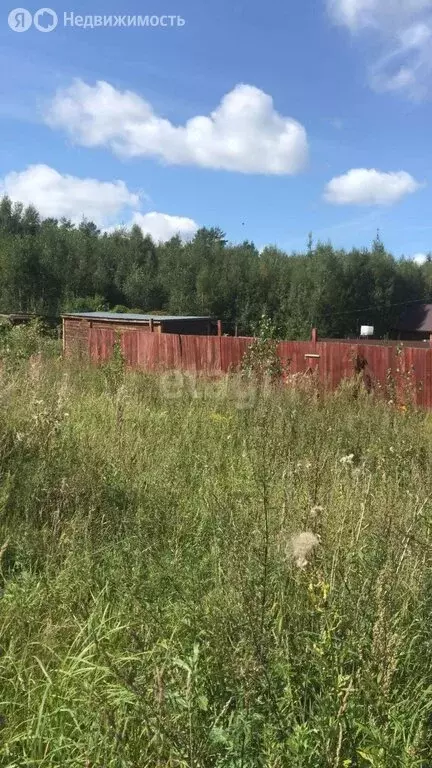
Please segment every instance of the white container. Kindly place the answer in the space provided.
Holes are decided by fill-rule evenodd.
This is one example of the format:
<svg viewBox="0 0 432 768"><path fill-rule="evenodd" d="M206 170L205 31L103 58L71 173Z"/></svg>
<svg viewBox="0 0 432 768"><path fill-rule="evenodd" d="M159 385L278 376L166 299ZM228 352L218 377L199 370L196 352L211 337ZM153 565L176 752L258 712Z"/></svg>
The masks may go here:
<svg viewBox="0 0 432 768"><path fill-rule="evenodd" d="M361 337L370 337L374 335L374 327L372 326L361 326L360 333Z"/></svg>

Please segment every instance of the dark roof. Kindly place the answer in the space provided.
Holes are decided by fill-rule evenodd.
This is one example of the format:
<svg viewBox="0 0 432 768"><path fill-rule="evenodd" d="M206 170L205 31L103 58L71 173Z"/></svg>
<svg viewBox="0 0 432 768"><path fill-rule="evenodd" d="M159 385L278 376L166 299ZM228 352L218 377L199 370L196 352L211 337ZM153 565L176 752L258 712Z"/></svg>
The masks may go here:
<svg viewBox="0 0 432 768"><path fill-rule="evenodd" d="M419 304L408 308L403 312L395 327L395 330L402 331L432 333L432 304Z"/></svg>
<svg viewBox="0 0 432 768"><path fill-rule="evenodd" d="M210 320L211 316L192 316L141 314L125 313L98 312L84 312L80 313L68 313L61 316L69 318L73 317L89 319L97 319L105 321L112 321L147 323L151 321L155 322L168 321Z"/></svg>
<svg viewBox="0 0 432 768"><path fill-rule="evenodd" d="M33 313L18 312L16 313L0 313L0 321L7 321L12 324L19 324L20 322L24 323L28 321L36 320L37 319L43 322L50 323L59 323L61 317L55 316L40 315Z"/></svg>
<svg viewBox="0 0 432 768"><path fill-rule="evenodd" d="M21 319L35 319L40 316L32 313L17 312L19 313L1 313L0 316L1 318L10 320Z"/></svg>

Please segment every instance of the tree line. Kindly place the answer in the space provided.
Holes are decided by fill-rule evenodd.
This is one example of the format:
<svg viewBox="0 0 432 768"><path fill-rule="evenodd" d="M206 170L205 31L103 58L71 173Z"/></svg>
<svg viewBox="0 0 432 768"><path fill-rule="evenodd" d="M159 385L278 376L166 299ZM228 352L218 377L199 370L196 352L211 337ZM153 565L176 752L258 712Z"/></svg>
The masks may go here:
<svg viewBox="0 0 432 768"><path fill-rule="evenodd" d="M137 226L108 233L100 231L94 223L84 220L77 226L65 219L42 218L34 207L12 202L5 196L0 202L0 312L27 312L57 317L61 312L106 310L159 313L211 315L223 319L226 332L248 335L254 332L264 312L270 318L280 337L294 339L309 338L311 327L317 327L322 338L358 336L360 324L374 325L379 336L387 335L407 303L432 298L432 260L420 266L408 259L395 259L385 248L378 234L370 248L336 249L329 243L314 243L311 236L303 252L288 253L270 245L260 252L251 241L231 244L219 228L200 228L191 241L185 243L177 236L164 243L156 243Z"/></svg>

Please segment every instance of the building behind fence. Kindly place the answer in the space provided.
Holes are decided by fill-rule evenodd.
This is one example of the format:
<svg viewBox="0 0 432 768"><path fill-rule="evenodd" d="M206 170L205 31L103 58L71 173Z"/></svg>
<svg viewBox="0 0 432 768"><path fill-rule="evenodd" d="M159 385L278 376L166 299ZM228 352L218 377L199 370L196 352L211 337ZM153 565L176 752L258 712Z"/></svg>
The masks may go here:
<svg viewBox="0 0 432 768"><path fill-rule="evenodd" d="M220 332L220 322L214 320L209 316L188 316L99 312L84 312L80 313L63 314L62 319L62 324L64 351L77 350L87 353L90 332L100 329L122 333L128 331L143 333L198 335L211 335Z"/></svg>

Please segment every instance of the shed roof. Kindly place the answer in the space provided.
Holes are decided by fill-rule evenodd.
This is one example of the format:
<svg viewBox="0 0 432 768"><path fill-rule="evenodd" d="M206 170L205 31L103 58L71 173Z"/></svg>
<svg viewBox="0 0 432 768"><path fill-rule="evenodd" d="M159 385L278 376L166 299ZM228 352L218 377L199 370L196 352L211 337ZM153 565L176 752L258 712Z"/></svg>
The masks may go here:
<svg viewBox="0 0 432 768"><path fill-rule="evenodd" d="M192 316L170 315L139 314L129 313L94 312L83 312L81 313L68 313L61 316L65 318L73 318L96 319L104 321L116 322L147 323L151 321L155 322L170 321L182 321L205 320L211 320L211 316Z"/></svg>
<svg viewBox="0 0 432 768"><path fill-rule="evenodd" d="M394 330L412 332L419 332L432 333L432 304L419 304L407 308L402 314Z"/></svg>

